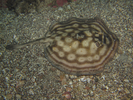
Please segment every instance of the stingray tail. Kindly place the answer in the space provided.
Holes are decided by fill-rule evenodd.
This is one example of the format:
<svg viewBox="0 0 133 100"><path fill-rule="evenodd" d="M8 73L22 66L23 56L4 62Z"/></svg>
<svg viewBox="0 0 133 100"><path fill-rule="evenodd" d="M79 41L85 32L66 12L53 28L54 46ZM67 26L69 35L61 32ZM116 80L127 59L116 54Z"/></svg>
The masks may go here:
<svg viewBox="0 0 133 100"><path fill-rule="evenodd" d="M26 43L20 44L16 44L12 45L11 43L11 45L7 45L5 48L8 50L10 50L22 48L28 45L33 45L39 43L43 43L52 42L53 40L49 38L39 38L41 39L37 39Z"/></svg>

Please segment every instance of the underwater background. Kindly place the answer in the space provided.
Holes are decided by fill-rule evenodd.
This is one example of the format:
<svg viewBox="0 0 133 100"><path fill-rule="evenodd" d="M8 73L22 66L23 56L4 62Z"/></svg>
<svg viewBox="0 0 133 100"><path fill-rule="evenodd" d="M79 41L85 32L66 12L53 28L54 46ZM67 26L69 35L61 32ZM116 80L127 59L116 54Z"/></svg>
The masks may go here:
<svg viewBox="0 0 133 100"><path fill-rule="evenodd" d="M15 3L14 0L1 0L0 3L0 100L68 100L66 99L73 100L133 100L133 1L131 0L81 0L31 0L23 1L19 0ZM104 70L101 74L97 75L82 76L78 76L66 74L57 69L51 65L49 61L44 57L44 48L45 44L40 44L28 46L24 48L16 50L9 51L5 49L5 46L9 44L19 44L27 42L39 38L44 37L47 32L52 24L59 21L64 21L71 17L84 18L88 19L96 17L96 16L100 17L106 24L111 31L116 34L119 40L119 44L117 52L111 61L106 64Z"/></svg>

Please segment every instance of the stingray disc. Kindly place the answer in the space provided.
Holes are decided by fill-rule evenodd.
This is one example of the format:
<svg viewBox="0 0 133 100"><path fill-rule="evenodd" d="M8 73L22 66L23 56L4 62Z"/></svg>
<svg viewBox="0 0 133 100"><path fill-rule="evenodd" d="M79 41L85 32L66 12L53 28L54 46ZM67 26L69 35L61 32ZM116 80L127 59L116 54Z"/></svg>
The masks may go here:
<svg viewBox="0 0 133 100"><path fill-rule="evenodd" d="M97 18L89 19L84 19L72 18L68 20L67 21L55 23L55 24L51 26L50 30L51 31L49 32L53 34L49 37L53 40L48 47L45 47L45 56L51 64L60 70L65 72L65 73L77 75L90 75L99 73L103 71L104 66L114 55L117 49L119 41L115 34L110 31L101 19Z"/></svg>

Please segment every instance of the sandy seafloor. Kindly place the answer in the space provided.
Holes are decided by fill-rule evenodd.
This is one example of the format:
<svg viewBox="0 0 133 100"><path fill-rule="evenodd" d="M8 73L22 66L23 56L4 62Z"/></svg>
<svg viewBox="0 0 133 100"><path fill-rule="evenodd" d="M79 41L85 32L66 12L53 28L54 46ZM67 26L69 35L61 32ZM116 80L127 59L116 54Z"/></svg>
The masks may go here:
<svg viewBox="0 0 133 100"><path fill-rule="evenodd" d="M0 10L0 100L47 100L67 100L68 97L71 100L133 100L133 0L112 0L105 6L107 0L100 3L96 0L95 1L83 0L84 1L76 0L78 1L67 4L62 7L57 8L47 7L40 7L38 12L34 11L32 13L24 15L23 13L17 16L12 12L5 9ZM50 64L44 56L44 44L39 44L25 47L21 49L10 51L6 50L5 47L8 44L17 44L27 42L44 36L47 31L48 31L51 24L57 21L62 21L67 19L71 17L86 18L93 18L98 15L101 10L100 16L104 21L112 32L116 34L120 41L117 53L115 55L112 60L105 65L105 69L101 74L94 76L81 76L79 77L72 75L65 74L65 73L58 70Z"/></svg>

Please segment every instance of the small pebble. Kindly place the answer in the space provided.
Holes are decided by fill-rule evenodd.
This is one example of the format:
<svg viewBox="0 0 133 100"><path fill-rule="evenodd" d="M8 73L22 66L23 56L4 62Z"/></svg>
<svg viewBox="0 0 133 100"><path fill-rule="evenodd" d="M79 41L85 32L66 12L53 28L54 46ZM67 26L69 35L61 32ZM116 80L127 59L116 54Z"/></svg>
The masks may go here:
<svg viewBox="0 0 133 100"><path fill-rule="evenodd" d="M58 8L59 11L63 11L63 8L61 7Z"/></svg>

